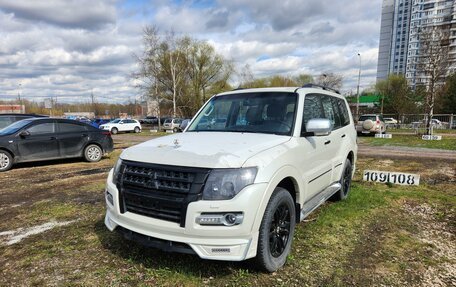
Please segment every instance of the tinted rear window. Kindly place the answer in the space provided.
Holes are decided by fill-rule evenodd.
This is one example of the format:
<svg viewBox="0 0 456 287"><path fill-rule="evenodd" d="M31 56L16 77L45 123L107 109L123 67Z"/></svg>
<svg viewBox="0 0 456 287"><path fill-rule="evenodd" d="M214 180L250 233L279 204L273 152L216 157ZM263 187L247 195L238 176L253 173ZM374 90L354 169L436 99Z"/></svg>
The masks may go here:
<svg viewBox="0 0 456 287"><path fill-rule="evenodd" d="M359 121L364 121L369 120L376 121L376 116L360 116Z"/></svg>

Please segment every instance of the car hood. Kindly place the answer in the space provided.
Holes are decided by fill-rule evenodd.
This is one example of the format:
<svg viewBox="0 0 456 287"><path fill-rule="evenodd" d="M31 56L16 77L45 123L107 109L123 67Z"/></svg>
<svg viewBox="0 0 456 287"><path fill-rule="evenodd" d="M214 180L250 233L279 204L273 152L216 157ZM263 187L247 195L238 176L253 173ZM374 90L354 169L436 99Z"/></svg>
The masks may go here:
<svg viewBox="0 0 456 287"><path fill-rule="evenodd" d="M121 154L121 159L134 161L168 165L199 167L210 168L241 168L246 160L258 153L288 141L292 138L288 136L248 133L208 132L186 132L163 137L145 142L127 149Z"/></svg>

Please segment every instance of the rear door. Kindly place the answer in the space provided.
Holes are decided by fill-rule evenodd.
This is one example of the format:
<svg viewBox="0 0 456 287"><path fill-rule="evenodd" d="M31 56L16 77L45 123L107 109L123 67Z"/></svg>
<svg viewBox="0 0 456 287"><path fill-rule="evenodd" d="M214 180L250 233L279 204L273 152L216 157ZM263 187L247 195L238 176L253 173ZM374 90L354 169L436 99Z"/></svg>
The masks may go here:
<svg viewBox="0 0 456 287"><path fill-rule="evenodd" d="M59 149L59 145L55 131L56 131L55 122L51 120L41 121L34 123L25 130L30 134L26 136L18 136L17 143L20 159L22 161L29 161L53 159L60 157Z"/></svg>
<svg viewBox="0 0 456 287"><path fill-rule="evenodd" d="M321 99L323 95L315 94L309 94L305 96L303 117L302 122L301 137L297 140L299 140L300 167L303 179L307 186L306 190L305 201L309 200L330 185L332 174L332 164L331 153L327 151L331 149L331 141L330 136L316 136L308 134L305 129L305 126L310 119L321 118L325 118L324 108Z"/></svg>
<svg viewBox="0 0 456 287"><path fill-rule="evenodd" d="M129 131L133 131L136 126L139 126L135 120L127 120L128 122L128 129Z"/></svg>
<svg viewBox="0 0 456 287"><path fill-rule="evenodd" d="M60 151L62 157L77 157L81 156L84 148L89 140L89 134L85 125L80 124L76 123L62 122L57 122L58 138L59 145Z"/></svg>

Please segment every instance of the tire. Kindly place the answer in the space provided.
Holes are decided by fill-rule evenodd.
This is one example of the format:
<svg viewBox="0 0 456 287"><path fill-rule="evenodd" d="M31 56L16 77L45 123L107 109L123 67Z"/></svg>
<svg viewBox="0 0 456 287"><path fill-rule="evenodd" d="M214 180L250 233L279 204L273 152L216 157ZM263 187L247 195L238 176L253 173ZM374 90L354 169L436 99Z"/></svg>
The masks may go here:
<svg viewBox="0 0 456 287"><path fill-rule="evenodd" d="M89 144L84 150L84 159L89 162L96 162L100 161L103 155L103 151L102 150L99 146L94 144Z"/></svg>
<svg viewBox="0 0 456 287"><path fill-rule="evenodd" d="M140 133L140 131L141 131L139 127L135 127L134 130L135 133Z"/></svg>
<svg viewBox="0 0 456 287"><path fill-rule="evenodd" d="M264 214L259 231L259 235L257 253L255 260L256 266L260 269L269 272L273 272L277 270L285 264L287 257L290 252L295 228L296 220L295 203L289 192L285 188L277 187L274 191L269 201Z"/></svg>
<svg viewBox="0 0 456 287"><path fill-rule="evenodd" d="M117 134L118 133L118 129L114 127L114 128L111 129L111 134Z"/></svg>
<svg viewBox="0 0 456 287"><path fill-rule="evenodd" d="M374 126L374 122L371 120L367 120L363 121L363 122L362 126L364 130L371 130Z"/></svg>
<svg viewBox="0 0 456 287"><path fill-rule="evenodd" d="M10 170L13 164L13 159L12 155L8 152L6 151L0 150L0 172L2 172Z"/></svg>
<svg viewBox="0 0 456 287"><path fill-rule="evenodd" d="M177 127L174 127L173 129L173 133L177 133L179 131Z"/></svg>
<svg viewBox="0 0 456 287"><path fill-rule="evenodd" d="M352 166L351 161L347 158L345 162L343 170L340 181L339 182L341 185L341 189L334 194L330 199L330 200L335 201L339 201L343 200L347 198L350 191L351 186L352 174Z"/></svg>

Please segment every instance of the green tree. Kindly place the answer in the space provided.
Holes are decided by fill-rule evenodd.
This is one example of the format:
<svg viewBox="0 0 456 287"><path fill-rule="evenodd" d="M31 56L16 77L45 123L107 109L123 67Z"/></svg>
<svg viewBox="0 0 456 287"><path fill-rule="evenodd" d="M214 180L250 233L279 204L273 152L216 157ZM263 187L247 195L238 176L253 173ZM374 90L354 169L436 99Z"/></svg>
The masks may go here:
<svg viewBox="0 0 456 287"><path fill-rule="evenodd" d="M443 113L447 113L456 114L456 73L453 73L447 77L445 85L443 91L442 95L439 99L440 104L441 102L440 108L440 112Z"/></svg>
<svg viewBox="0 0 456 287"><path fill-rule="evenodd" d="M415 95L409 86L407 81L405 77L401 75L390 74L386 80L379 81L376 85L375 90L381 95L380 106L381 112L398 114L399 119L403 114L416 112L417 108L417 104Z"/></svg>

